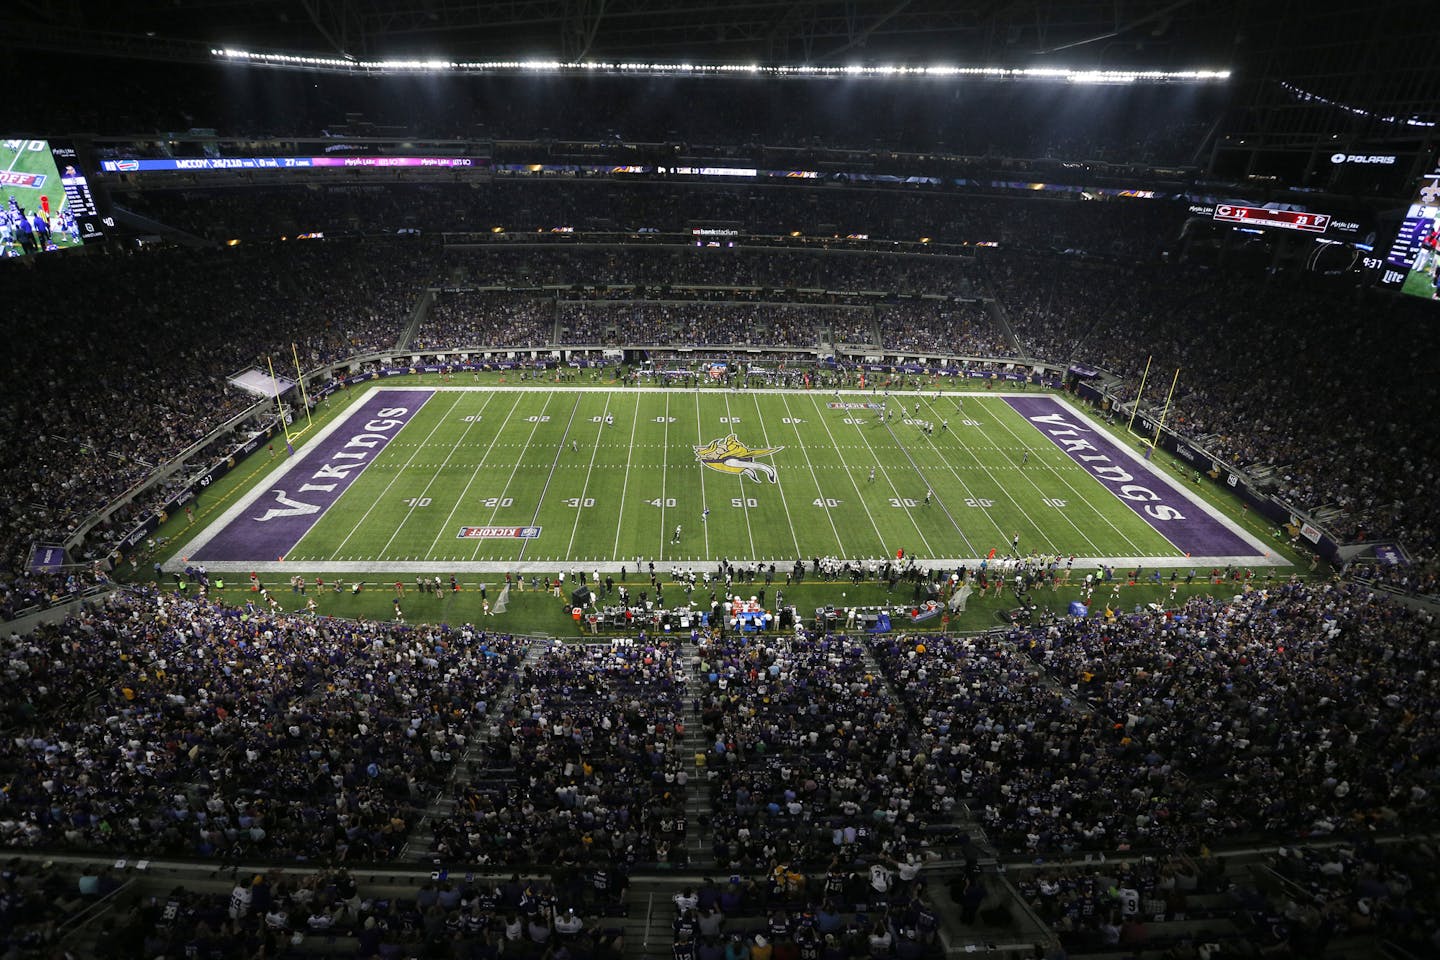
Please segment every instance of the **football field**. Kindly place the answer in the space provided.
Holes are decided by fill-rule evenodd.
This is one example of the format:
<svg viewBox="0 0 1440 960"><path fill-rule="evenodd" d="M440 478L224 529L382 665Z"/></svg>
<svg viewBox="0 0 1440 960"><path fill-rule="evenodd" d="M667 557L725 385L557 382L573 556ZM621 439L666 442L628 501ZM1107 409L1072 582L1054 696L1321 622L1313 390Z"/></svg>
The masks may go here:
<svg viewBox="0 0 1440 960"><path fill-rule="evenodd" d="M1017 551L1134 565L1281 564L1286 562L1181 484L1164 476L1061 398L1044 394L893 394L602 387L378 387L357 399L274 473L208 524L178 553L213 570L304 570L320 572L552 571L577 564L609 571L643 562L769 561L787 567L797 559L894 557L899 550L923 563L959 563Z"/></svg>

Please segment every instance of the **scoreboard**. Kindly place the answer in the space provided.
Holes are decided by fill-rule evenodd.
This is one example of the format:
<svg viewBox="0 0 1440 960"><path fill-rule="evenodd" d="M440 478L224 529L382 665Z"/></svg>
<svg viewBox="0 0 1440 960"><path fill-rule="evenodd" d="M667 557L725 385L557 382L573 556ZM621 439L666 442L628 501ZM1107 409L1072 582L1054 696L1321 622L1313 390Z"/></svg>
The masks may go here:
<svg viewBox="0 0 1440 960"><path fill-rule="evenodd" d="M1329 226L1331 218L1329 214L1272 209L1221 203L1216 205L1213 215L1214 220L1233 224L1286 229L1319 234L1323 234Z"/></svg>
<svg viewBox="0 0 1440 960"><path fill-rule="evenodd" d="M49 148L57 169L66 202L80 229L82 242L89 243L104 239L106 227L114 227L113 218L101 211L86 177L83 173L75 148L70 143L50 141Z"/></svg>
<svg viewBox="0 0 1440 960"><path fill-rule="evenodd" d="M1440 300L1440 264L1436 249L1440 244L1440 165L1420 178L1420 182L1392 243L1387 251L1379 282L1381 286L1426 299Z"/></svg>

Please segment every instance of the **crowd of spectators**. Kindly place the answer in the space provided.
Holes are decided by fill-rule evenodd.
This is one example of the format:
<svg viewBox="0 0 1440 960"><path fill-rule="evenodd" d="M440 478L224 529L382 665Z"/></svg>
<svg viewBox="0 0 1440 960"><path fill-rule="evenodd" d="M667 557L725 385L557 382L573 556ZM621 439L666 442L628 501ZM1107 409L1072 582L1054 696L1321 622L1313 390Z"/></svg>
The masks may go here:
<svg viewBox="0 0 1440 960"><path fill-rule="evenodd" d="M982 277L972 258L946 254L911 252L903 255L840 248L714 247L643 245L572 247L554 244L516 249L501 243L477 249L447 248L445 261L457 278L477 286L608 285L660 290L682 287L711 287L728 291L748 289L774 294L783 291L871 291L884 294L938 294L957 297L980 297L983 293Z"/></svg>
<svg viewBox="0 0 1440 960"><path fill-rule="evenodd" d="M158 467L261 399L230 386L226 378L273 355L278 373L293 369L292 342L306 366L393 344L417 295L417 281L428 273L417 249L352 243L333 246L293 244L276 251L162 251L110 257L45 258L8 271L8 290L26 308L16 314L10 353L14 372L0 388L0 411L27 442L7 445L0 457L0 484L10 493L0 510L6 607L23 607L34 591L54 589L54 581L24 580L23 555L32 539L61 544L82 520L143 480Z"/></svg>
<svg viewBox="0 0 1440 960"><path fill-rule="evenodd" d="M1135 399L1148 359L1152 370L1142 403L1158 419L1172 374L1181 371L1165 424L1199 443L1223 463L1258 470L1278 496L1307 512L1328 507L1341 513L1334 530L1344 539L1399 539L1427 561L1440 549L1440 516L1430 490L1440 456L1427 418L1436 405L1436 383L1417 366L1440 348L1440 332L1422 303L1383 301L1311 278L1305 283L1216 275L1208 270L1176 266L1117 266L1062 258L988 257L995 293L1026 353L1056 362L1082 361L1122 376L1119 399ZM1385 392L1383 406L1365 394L1376 385ZM1379 336L1371 318L1380 310L1387 320Z"/></svg>
<svg viewBox="0 0 1440 960"><path fill-rule="evenodd" d="M516 876L498 883L492 880L437 881L399 891L363 885L343 867L294 872L280 869L255 874L237 873L230 891L214 892L178 885L163 895L131 899L101 921L91 955L104 960L127 960L134 957L192 956L227 960L267 956L307 957L340 955L387 960L420 957L454 960L491 960L498 956L537 957L551 955L619 960L624 942L620 921L590 903L574 885Z"/></svg>
<svg viewBox="0 0 1440 960"><path fill-rule="evenodd" d="M689 763L677 747L685 729L686 679L677 645L647 642L643 635L634 644L585 646L556 643L522 673L516 698L491 716L486 744L490 761L483 773L460 784L452 816L434 827L436 854L468 862L495 865L573 863L585 869L644 864L678 865L686 862L686 800Z"/></svg>
<svg viewBox="0 0 1440 960"><path fill-rule="evenodd" d="M1014 357L1019 355L1010 345L991 317L984 302L966 301L909 300L886 304L877 309L876 321L880 330L881 342L887 352L938 356Z"/></svg>
<svg viewBox="0 0 1440 960"><path fill-rule="evenodd" d="M246 857L376 861L399 857L415 820L435 795L518 667L520 644L464 626L412 628L260 613L253 602L237 609L198 598L145 592L120 595L4 644L6 682L31 692L7 703L7 735L0 748L6 800L0 811L0 843L13 846L69 847L223 859Z"/></svg>
<svg viewBox="0 0 1440 960"><path fill-rule="evenodd" d="M467 291L437 292L408 346L416 350L430 350L475 347L503 348L544 346L554 342L555 302L554 297L535 294Z"/></svg>
<svg viewBox="0 0 1440 960"><path fill-rule="evenodd" d="M820 329L854 313L869 313L853 307L746 301L606 300L602 301L562 301L558 306L563 343L581 344L653 344L682 343L698 346L741 346L745 345L815 347Z"/></svg>
<svg viewBox="0 0 1440 960"><path fill-rule="evenodd" d="M855 640L841 636L813 639L779 635L761 640L734 632L702 644L698 654L707 685L700 713L707 741L706 775L714 817L710 832L717 865L733 873L811 868L834 861L847 868L882 856L905 862L911 880L931 847L958 839L929 829L949 824L955 799L951 786L937 781L923 751L910 741L906 719L895 692L869 670Z"/></svg>
<svg viewBox="0 0 1440 960"><path fill-rule="evenodd" d="M1436 704L1434 616L1395 605L1361 586L1293 584L1257 589L1231 599L1194 598L1172 612L1146 610L1017 630L1008 637L874 641L874 651L887 676L904 691L932 763L986 826L992 840L1007 855L1066 857L1107 851L1196 849L1203 842L1326 837L1352 831L1410 827L1430 820L1435 769L1428 750Z"/></svg>
<svg viewBox="0 0 1440 960"><path fill-rule="evenodd" d="M1032 191L1011 197L951 188L892 184L819 188L801 183L683 184L601 180L500 180L484 183L383 183L310 186L266 185L263 203L256 203L255 185L197 188L133 188L116 194L115 203L165 224L211 240L266 240L320 231L329 236L410 232L482 234L490 241L523 242L573 240L569 233L649 233L690 234L696 224L709 224L747 236L828 238L869 237L877 240L999 246L1008 249L1081 252L1094 256L1154 262L1175 239L1189 214L1180 201L1123 199L1087 201L1070 194L1060 198L1036 197ZM703 250L731 249L718 242Z"/></svg>

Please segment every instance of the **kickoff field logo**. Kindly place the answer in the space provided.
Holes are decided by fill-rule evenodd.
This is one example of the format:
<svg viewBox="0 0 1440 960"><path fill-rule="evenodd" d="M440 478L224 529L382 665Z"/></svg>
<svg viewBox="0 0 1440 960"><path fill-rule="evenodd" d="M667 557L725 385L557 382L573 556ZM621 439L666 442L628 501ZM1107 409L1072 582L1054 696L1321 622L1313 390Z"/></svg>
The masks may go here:
<svg viewBox="0 0 1440 960"><path fill-rule="evenodd" d="M772 483L778 483L777 473L773 465L755 462L754 458L770 455L784 449L783 447L765 448L750 448L737 439L737 435L732 433L721 439L716 439L705 445L693 447L697 460L707 468L731 475L746 477L758 483L762 474Z"/></svg>
<svg viewBox="0 0 1440 960"><path fill-rule="evenodd" d="M541 535L542 527L538 526L516 527L499 527L463 526L457 534L457 538L464 539L535 539Z"/></svg>

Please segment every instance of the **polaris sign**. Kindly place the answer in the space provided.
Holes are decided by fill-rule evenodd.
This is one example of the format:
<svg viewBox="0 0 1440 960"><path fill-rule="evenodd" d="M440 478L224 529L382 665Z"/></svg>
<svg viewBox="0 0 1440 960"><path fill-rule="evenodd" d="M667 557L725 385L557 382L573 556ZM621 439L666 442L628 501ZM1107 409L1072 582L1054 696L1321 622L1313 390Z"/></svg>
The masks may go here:
<svg viewBox="0 0 1440 960"><path fill-rule="evenodd" d="M1397 155L1349 155L1337 152L1330 157L1332 164L1344 164L1393 165L1397 162Z"/></svg>

